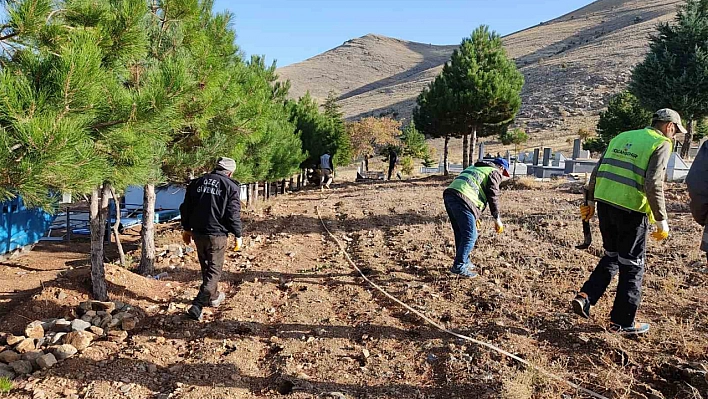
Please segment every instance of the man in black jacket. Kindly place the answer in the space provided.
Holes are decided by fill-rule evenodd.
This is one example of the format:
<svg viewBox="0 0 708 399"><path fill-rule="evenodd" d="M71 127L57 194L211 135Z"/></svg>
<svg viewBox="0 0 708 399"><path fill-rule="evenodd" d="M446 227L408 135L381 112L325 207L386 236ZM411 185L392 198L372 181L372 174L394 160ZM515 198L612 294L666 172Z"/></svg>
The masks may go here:
<svg viewBox="0 0 708 399"><path fill-rule="evenodd" d="M225 298L225 294L218 291L218 284L222 271L228 234L233 233L236 238L235 251L239 251L242 245L240 211L240 185L230 178L236 166L234 159L221 157L214 170L193 181L188 185L183 203L180 207L181 219L183 229L182 238L187 246L194 240L202 272L203 281L198 294L187 311L189 317L200 321L203 307L207 306L218 307Z"/></svg>
<svg viewBox="0 0 708 399"><path fill-rule="evenodd" d="M696 157L686 178L687 187L690 197L690 208L693 216L697 223L704 227L701 245L701 250L707 253L708 259L708 142L704 142L701 147Z"/></svg>

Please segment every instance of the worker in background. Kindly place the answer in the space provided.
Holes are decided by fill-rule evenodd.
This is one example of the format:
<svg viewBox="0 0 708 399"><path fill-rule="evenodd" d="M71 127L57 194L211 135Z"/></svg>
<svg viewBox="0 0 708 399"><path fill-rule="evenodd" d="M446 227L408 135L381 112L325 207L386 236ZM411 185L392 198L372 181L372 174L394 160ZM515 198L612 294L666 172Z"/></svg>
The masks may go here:
<svg viewBox="0 0 708 399"><path fill-rule="evenodd" d="M509 177L508 169L510 164L503 158L496 158L492 161L480 161L462 171L443 193L443 200L454 232L456 253L451 272L458 275L473 278L478 276L475 265L470 261L469 256L473 249L478 236L479 219L482 212L488 205L495 222L496 231L499 235L505 230L500 217L498 200L500 192L499 186L504 176Z"/></svg>
<svg viewBox="0 0 708 399"><path fill-rule="evenodd" d="M333 169L332 157L327 150L320 158L320 190L324 190L324 188L329 189L331 183L333 179Z"/></svg>
<svg viewBox="0 0 708 399"><path fill-rule="evenodd" d="M693 216L697 223L704 227L700 249L705 252L708 259L708 141L703 143L696 157L686 178L686 182L690 198L690 208Z"/></svg>
<svg viewBox="0 0 708 399"><path fill-rule="evenodd" d="M663 184L667 166L672 150L672 140L677 132L686 133L678 113L670 109L660 109L653 115L651 127L622 133L611 140L606 151L599 161L590 178L588 190L589 204L580 206L581 218L588 222L595 213L595 200L605 254L572 303L573 311L582 317L589 318L591 309L604 294L613 277L619 273L619 280L610 320L609 331L617 334L632 335L647 333L650 324L636 322L635 317L641 301L642 286L646 257L646 237L650 223L656 223L656 231L650 235L658 241L666 240L669 234L668 217L665 204Z"/></svg>
<svg viewBox="0 0 708 399"><path fill-rule="evenodd" d="M388 180L390 181L392 177L394 171L396 167L397 159L398 155L395 147L391 146L388 151Z"/></svg>
<svg viewBox="0 0 708 399"><path fill-rule="evenodd" d="M212 171L193 181L188 185L183 202L180 207L183 241L187 245L194 241L200 263L203 281L198 294L187 311L188 316L199 321L202 315L202 309L207 306L218 307L225 298L225 293L218 291L218 283L221 276L229 232L236 237L234 251L239 251L242 246L242 235L240 213L240 184L230 178L236 166L234 159L221 157Z"/></svg>

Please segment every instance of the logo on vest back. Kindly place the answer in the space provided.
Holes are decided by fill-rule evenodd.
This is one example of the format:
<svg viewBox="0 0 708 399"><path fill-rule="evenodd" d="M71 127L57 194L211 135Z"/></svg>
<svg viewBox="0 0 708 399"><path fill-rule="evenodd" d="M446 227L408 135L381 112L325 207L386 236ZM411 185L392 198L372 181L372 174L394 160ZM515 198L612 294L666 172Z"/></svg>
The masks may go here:
<svg viewBox="0 0 708 399"><path fill-rule="evenodd" d="M614 148L613 153L620 155L627 156L634 158L638 158L638 154L634 153L633 154L630 150L633 145L632 143L628 143L624 146L623 150L615 149Z"/></svg>

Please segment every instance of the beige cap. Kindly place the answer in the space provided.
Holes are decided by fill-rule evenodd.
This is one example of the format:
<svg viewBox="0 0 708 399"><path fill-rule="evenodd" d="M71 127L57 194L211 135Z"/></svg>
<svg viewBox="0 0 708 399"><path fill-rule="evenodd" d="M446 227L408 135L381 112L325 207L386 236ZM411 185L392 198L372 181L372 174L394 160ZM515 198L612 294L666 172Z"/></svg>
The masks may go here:
<svg viewBox="0 0 708 399"><path fill-rule="evenodd" d="M664 108L657 111L653 114L652 120L655 121L673 122L681 133L685 134L688 132L682 124L681 118L678 112L668 108Z"/></svg>
<svg viewBox="0 0 708 399"><path fill-rule="evenodd" d="M217 162L216 169L219 170L225 170L230 172L234 172L236 165L235 161L233 159L225 157L220 157Z"/></svg>

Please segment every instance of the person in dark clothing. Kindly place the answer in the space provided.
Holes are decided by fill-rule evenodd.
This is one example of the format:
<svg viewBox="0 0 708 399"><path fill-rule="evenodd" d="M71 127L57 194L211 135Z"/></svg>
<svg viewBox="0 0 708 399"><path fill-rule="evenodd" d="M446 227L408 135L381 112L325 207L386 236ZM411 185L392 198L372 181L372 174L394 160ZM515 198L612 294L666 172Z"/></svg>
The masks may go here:
<svg viewBox="0 0 708 399"><path fill-rule="evenodd" d="M479 275L474 271L475 265L470 262L469 255L473 249L478 236L478 222L481 212L489 205L490 211L495 220L495 226L498 234L503 233L504 227L500 217L498 199L500 192L499 186L504 176L508 177L508 162L502 158L497 158L492 161L481 161L466 169L453 181L443 193L443 200L455 235L456 256L450 272L460 275L473 278Z"/></svg>
<svg viewBox="0 0 708 399"><path fill-rule="evenodd" d="M571 304L574 312L583 318L589 318L591 306L595 305L604 294L615 275L619 274L619 280L610 319L608 331L623 335L643 334L649 331L649 324L636 322L635 317L641 301L642 285L646 259L646 238L650 222L655 222L657 229L650 235L657 241L667 240L669 234L668 217L665 204L663 183L672 148L672 140L677 132L686 133L678 113L669 109L660 109L654 115L651 127L621 133L610 141L608 147L592 173L588 187L589 203L580 207L581 218L588 222L595 213L594 201L598 202L597 208L605 255L600 261Z"/></svg>
<svg viewBox="0 0 708 399"><path fill-rule="evenodd" d="M391 179L396 166L397 160L397 152L395 148L390 148L389 151L389 155L388 176L388 180L390 181Z"/></svg>
<svg viewBox="0 0 708 399"><path fill-rule="evenodd" d="M690 208L695 221L699 224L704 227L700 249L705 252L708 259L708 142L704 142L695 158L690 170L686 178L686 182L690 198Z"/></svg>
<svg viewBox="0 0 708 399"><path fill-rule="evenodd" d="M202 310L205 306L218 307L225 298L225 294L218 291L218 284L222 271L229 232L236 237L235 252L242 248L242 230L240 215L240 184L230 178L236 166L234 159L221 157L214 170L193 181L188 185L183 202L180 207L183 240L187 246L194 240L200 264L203 281L198 294L187 311L188 316L197 320L201 320Z"/></svg>

